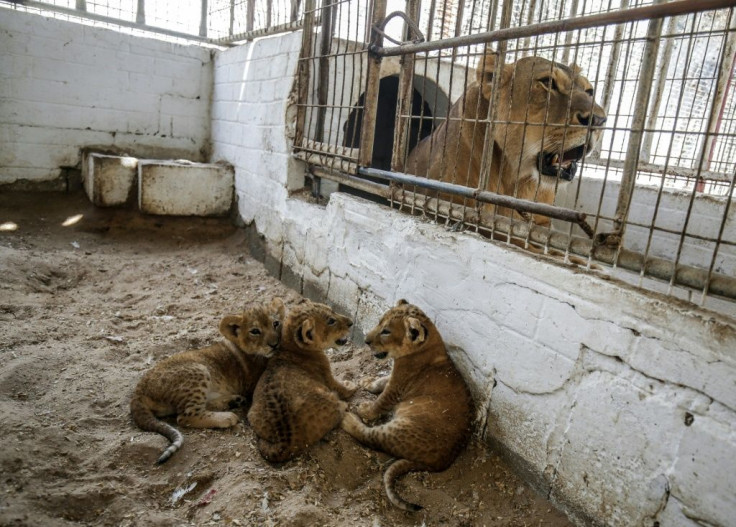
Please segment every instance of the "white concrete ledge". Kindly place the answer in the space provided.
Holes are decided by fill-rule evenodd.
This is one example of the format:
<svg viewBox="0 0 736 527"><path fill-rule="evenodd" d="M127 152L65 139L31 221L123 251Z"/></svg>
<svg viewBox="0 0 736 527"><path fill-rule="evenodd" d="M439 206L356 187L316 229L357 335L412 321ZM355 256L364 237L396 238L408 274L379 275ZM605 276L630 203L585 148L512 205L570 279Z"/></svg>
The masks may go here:
<svg viewBox="0 0 736 527"><path fill-rule="evenodd" d="M233 171L229 166L218 164L206 164L181 161L170 161L140 160L138 167L138 202L140 210L145 213L161 215L210 216L222 216L229 213L233 199Z"/></svg>

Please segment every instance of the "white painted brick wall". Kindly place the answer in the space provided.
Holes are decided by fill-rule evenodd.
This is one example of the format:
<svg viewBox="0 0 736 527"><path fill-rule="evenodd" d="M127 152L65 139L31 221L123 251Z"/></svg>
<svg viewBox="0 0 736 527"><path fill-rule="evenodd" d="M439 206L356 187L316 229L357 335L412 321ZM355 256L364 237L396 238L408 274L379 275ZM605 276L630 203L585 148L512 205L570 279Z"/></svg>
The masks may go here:
<svg viewBox="0 0 736 527"><path fill-rule="evenodd" d="M100 146L143 156L170 156L205 161L210 135L210 105L212 85L212 62L209 50L196 46L182 46L150 39L131 37L114 31L86 26L2 8L0 19L0 98L0 185L22 179L38 181L53 180L60 174L60 167L79 165L81 147Z"/></svg>
<svg viewBox="0 0 736 527"><path fill-rule="evenodd" d="M352 315L365 332L389 305L402 296L423 307L440 328L455 358L478 394L486 438L501 444L548 489L549 495L581 517L609 525L697 525L697 521L727 527L736 515L736 380L736 328L732 319L642 293L617 282L601 280L494 245L469 234L450 233L439 227L352 197L334 193L326 209L288 196L287 186L299 182L304 168L290 157L286 101L294 78L277 79L282 70L294 75L301 35L297 34L263 39L219 54L216 59L212 133L214 158L234 164L241 216L267 238L269 254L290 268L301 284L310 283L326 290L328 299Z"/></svg>

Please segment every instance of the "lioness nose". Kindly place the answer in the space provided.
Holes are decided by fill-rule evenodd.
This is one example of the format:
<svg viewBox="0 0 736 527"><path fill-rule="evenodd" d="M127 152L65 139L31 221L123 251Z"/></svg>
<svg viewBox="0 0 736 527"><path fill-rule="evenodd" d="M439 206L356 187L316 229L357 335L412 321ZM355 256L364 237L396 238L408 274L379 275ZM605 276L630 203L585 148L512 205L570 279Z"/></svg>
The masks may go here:
<svg viewBox="0 0 736 527"><path fill-rule="evenodd" d="M586 113L577 113L576 117L579 123L584 126L599 127L603 126L606 121L606 117L598 116L591 112Z"/></svg>
<svg viewBox="0 0 736 527"><path fill-rule="evenodd" d="M348 327L352 327L353 323L353 321L349 319L348 318L347 325Z"/></svg>

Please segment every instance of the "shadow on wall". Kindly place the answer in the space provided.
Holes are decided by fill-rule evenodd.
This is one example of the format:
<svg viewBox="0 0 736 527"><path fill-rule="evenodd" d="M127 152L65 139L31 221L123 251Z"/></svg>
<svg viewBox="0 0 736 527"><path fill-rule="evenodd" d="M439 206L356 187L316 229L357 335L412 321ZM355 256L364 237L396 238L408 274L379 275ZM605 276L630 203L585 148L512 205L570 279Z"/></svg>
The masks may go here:
<svg viewBox="0 0 736 527"><path fill-rule="evenodd" d="M391 170L397 103L399 92L399 76L393 75L382 78L379 86L374 145L371 167L386 170ZM415 77L412 99L411 121L407 154L413 149L420 140L431 134L435 124L435 119L447 114L449 103L446 95L433 82L421 77ZM344 136L343 147L359 148L362 128L362 110L365 104L365 94L362 94L343 126ZM339 191L376 201L383 202L383 198L341 185ZM383 182L375 178L365 177L369 180Z"/></svg>

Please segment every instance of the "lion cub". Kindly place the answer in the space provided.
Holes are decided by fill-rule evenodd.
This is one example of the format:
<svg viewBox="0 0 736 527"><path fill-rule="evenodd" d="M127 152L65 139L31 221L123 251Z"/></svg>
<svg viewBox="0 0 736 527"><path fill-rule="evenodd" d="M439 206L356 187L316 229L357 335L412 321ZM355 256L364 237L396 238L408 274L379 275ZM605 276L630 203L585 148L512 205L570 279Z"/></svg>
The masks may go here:
<svg viewBox="0 0 736 527"><path fill-rule="evenodd" d="M349 329L353 323L349 318L336 313L326 305L306 301L290 311L284 325L278 355L270 361L255 390L252 405L248 413L248 421L258 437L257 446L263 457L270 462L281 462L289 460L323 437L341 422L347 406L343 400L351 397L358 387L350 382L341 383L333 377L329 361L324 351L330 346L346 344Z"/></svg>
<svg viewBox="0 0 736 527"><path fill-rule="evenodd" d="M377 358L391 357L395 360L390 376L373 381L365 379L362 384L369 391L380 394L376 401L362 403L356 411L365 421L372 421L391 412L393 416L383 424L368 428L354 413L346 413L341 427L363 444L390 454L397 459L386 470L383 480L388 499L396 506L407 511L417 511L423 507L404 501L395 491L395 482L399 476L414 470L441 471L449 467L463 447L469 435L472 412L472 401L468 388L448 356L442 339L436 327L419 308L400 299L397 305L385 313L377 327L368 334L365 341L374 351Z"/></svg>
<svg viewBox="0 0 736 527"><path fill-rule="evenodd" d="M239 421L237 415L225 410L241 405L252 394L258 380L265 369L268 358L273 354L280 341L281 325L285 315L285 307L281 298L274 298L269 305L259 305L245 309L240 316L233 315L224 317L220 323L219 330L226 340L202 349L180 352L161 361L145 374L137 386L130 404L132 418L141 429L156 432L168 438L171 442L158 459L158 464L165 463L183 444L183 436L177 429L156 418L176 414L178 425L199 428L225 428L233 426Z"/></svg>

